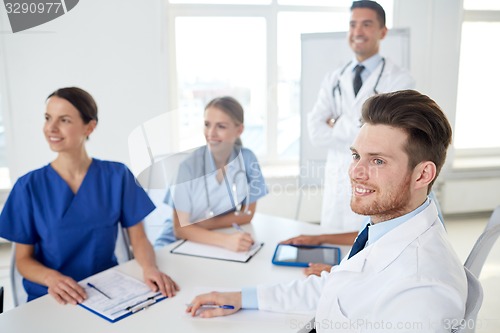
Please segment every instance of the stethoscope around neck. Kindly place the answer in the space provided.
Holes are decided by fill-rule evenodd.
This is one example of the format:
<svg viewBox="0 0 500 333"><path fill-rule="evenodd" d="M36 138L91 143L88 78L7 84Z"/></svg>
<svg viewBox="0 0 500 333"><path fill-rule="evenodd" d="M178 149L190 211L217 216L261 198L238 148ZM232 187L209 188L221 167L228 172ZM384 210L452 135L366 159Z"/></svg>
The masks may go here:
<svg viewBox="0 0 500 333"><path fill-rule="evenodd" d="M347 68L351 65L352 61L352 60L346 64L343 68L338 76L336 83L333 88L332 93L332 94L335 99L335 94L337 90L340 100L339 106L342 107L342 93L340 85L340 81L343 75ZM374 94L378 94L378 92L377 88L384 71L386 63L386 61L384 57L382 57L381 62L382 60L382 65L373 89Z"/></svg>
<svg viewBox="0 0 500 333"><path fill-rule="evenodd" d="M252 212L249 209L249 187L245 186L246 191L244 199L242 203L238 203L237 194L237 178L242 175L245 180L245 184L247 184L247 177L241 159L241 151L237 155L238 165L239 163L239 169L234 175L232 180L231 189L232 198L235 208L234 214L237 216L244 215L251 215ZM207 179L208 175L204 175L205 191L207 202L207 218L211 218L215 216L211 203L208 188L208 183ZM206 171L206 156L208 152L205 150L203 161L203 167ZM221 168L223 174L223 178L227 180L225 169ZM242 206L244 207L243 211L241 211Z"/></svg>

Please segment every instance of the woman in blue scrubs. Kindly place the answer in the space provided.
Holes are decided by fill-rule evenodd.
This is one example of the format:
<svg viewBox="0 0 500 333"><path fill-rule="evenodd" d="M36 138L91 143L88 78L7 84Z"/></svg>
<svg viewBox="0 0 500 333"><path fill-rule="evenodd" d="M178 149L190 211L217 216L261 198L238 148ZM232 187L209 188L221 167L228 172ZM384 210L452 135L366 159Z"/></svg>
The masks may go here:
<svg viewBox="0 0 500 333"><path fill-rule="evenodd" d="M16 267L24 277L23 283L28 295L28 302L49 292L60 304L78 304L87 297L84 289L76 282L118 264L114 252L119 227L127 227L135 258L142 267L144 280L151 289L170 297L174 296L179 287L169 276L161 272L156 265L154 251L145 234L142 220L156 208L143 189L137 185L133 176L126 166L117 162L104 161L89 157L84 144L97 126L97 106L92 96L81 88L61 88L49 96L46 103L44 134L51 150L57 153L56 159L44 167L30 172L17 180L0 215L0 236L16 243Z"/></svg>
<svg viewBox="0 0 500 333"><path fill-rule="evenodd" d="M254 241L250 234L242 232L225 233L214 231L214 229L231 227L235 223L239 225L249 223L252 219L256 208L257 200L267 194L267 189L256 157L252 151L243 147L240 138L244 128L244 111L239 102L231 97L220 97L209 102L205 109L204 118L204 133L207 144L195 150L181 163L175 184L169 187L165 202L174 208L173 219L168 219L162 232L154 246L159 247L180 238L222 247L235 251L248 251Z"/></svg>

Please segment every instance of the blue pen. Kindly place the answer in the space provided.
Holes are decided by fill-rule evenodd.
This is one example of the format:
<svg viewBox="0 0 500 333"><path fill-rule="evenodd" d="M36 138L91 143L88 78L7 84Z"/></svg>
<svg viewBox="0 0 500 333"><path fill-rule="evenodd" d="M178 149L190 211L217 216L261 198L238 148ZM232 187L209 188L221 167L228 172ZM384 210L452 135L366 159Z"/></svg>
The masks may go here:
<svg viewBox="0 0 500 333"><path fill-rule="evenodd" d="M86 284L91 288L92 288L104 296L109 299L111 299L111 297L110 297L102 291L96 287L96 286L89 282Z"/></svg>
<svg viewBox="0 0 500 333"><path fill-rule="evenodd" d="M223 305L209 304L208 304L201 305L201 308L212 308L229 309L234 309L234 306L230 305ZM192 307L194 305L190 304L187 304L188 307Z"/></svg>
<svg viewBox="0 0 500 333"><path fill-rule="evenodd" d="M238 232L245 233L245 231L241 226L236 223L232 223L232 227L238 231ZM254 244L254 241L252 241L252 244Z"/></svg>
<svg viewBox="0 0 500 333"><path fill-rule="evenodd" d="M245 232L241 226L236 223L232 223L233 228L240 232L244 232L243 233Z"/></svg>

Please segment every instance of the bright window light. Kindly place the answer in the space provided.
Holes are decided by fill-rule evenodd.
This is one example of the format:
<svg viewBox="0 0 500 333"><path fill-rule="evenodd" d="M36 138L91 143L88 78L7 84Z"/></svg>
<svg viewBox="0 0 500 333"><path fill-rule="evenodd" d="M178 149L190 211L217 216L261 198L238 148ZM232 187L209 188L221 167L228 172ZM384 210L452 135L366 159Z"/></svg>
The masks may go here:
<svg viewBox="0 0 500 333"><path fill-rule="evenodd" d="M205 144L202 131L204 106L213 98L228 95L235 97L243 105L245 112L245 130L242 136L243 144L257 154L266 154L266 113L267 107L266 68L266 23L263 17L178 17L175 22L176 30L176 53L178 84L178 100L180 135L192 133L193 124L200 124L198 141L189 143L191 146L180 148L186 149Z"/></svg>
<svg viewBox="0 0 500 333"><path fill-rule="evenodd" d="M458 92L454 144L456 149L485 148L500 147L500 136L491 134L497 132L500 121L500 112L497 100L497 79L500 75L500 68L487 61L484 61L485 57L500 53L500 44L493 42L488 44L483 41L493 41L497 39L500 33L500 22L464 22L462 28L462 36L459 73Z"/></svg>

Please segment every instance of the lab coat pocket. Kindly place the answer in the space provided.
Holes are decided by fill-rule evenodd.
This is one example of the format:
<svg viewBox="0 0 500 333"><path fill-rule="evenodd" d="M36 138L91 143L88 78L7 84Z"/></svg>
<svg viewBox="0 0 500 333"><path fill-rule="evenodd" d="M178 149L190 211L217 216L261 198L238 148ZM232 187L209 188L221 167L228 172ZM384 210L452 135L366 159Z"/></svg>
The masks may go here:
<svg viewBox="0 0 500 333"><path fill-rule="evenodd" d="M339 320L340 319L350 320L349 319L347 315L347 314L343 308L338 297L337 297L335 301L336 310L337 310L339 316Z"/></svg>
<svg viewBox="0 0 500 333"><path fill-rule="evenodd" d="M320 318L319 327L321 332L358 332L356 325L357 325L356 321L349 319L338 297L333 300L332 305L329 312L327 316L321 319Z"/></svg>

